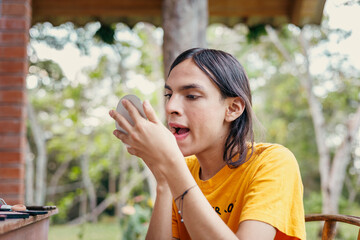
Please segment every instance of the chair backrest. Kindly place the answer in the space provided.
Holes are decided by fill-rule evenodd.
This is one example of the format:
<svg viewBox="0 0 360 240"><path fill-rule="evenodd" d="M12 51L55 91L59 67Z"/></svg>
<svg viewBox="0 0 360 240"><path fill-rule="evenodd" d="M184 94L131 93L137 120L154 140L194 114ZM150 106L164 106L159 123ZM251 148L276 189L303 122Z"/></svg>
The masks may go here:
<svg viewBox="0 0 360 240"><path fill-rule="evenodd" d="M310 214L305 216L305 220L306 222L315 221L325 221L322 233L322 240L332 240L335 238L336 230L336 224L337 222L341 222L351 224L360 227L360 217L352 216L348 215L334 214ZM357 240L360 240L360 228L359 230Z"/></svg>

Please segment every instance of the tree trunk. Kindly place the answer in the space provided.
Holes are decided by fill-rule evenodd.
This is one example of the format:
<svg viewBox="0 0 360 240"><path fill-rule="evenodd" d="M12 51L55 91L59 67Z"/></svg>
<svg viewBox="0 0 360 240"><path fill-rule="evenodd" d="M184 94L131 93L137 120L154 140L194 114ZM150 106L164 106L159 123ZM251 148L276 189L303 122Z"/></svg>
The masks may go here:
<svg viewBox="0 0 360 240"><path fill-rule="evenodd" d="M138 173L134 173L134 175L125 183L123 183L123 187L117 192L117 194L112 195L112 194L107 197L98 205L88 213L84 216L80 216L68 223L71 224L80 224L84 222L85 221L90 220L94 218L96 218L111 205L114 204L118 203L124 205L128 200L132 190L135 187L142 181L146 178L148 173L144 170L143 172Z"/></svg>
<svg viewBox="0 0 360 240"><path fill-rule="evenodd" d="M74 182L69 184L61 185L56 185L55 187L49 186L47 189L47 195L51 196L57 194L69 192L73 192L80 188L84 188L84 184L83 181L77 181L79 182Z"/></svg>
<svg viewBox="0 0 360 240"><path fill-rule="evenodd" d="M34 156L32 152L28 141L26 141L26 155L25 159L26 163L25 180L26 178L25 185L25 204L28 205L34 205Z"/></svg>
<svg viewBox="0 0 360 240"><path fill-rule="evenodd" d="M345 180L346 171L351 159L351 148L355 142L360 124L360 106L358 106L357 111L350 117L346 123L347 128L347 132L346 132L342 142L336 150L332 163L329 182L328 183L328 188L330 189L331 199L330 204L331 210L335 209L338 210L338 204L340 200L341 195Z"/></svg>
<svg viewBox="0 0 360 240"><path fill-rule="evenodd" d="M46 142L44 134L41 128L36 119L35 112L29 100L27 103L28 117L33 135L34 141L36 145L37 150L36 171L36 184L35 205L42 205L45 203L46 189L47 165Z"/></svg>
<svg viewBox="0 0 360 240"><path fill-rule="evenodd" d="M70 164L71 160L67 160L63 162L62 162L60 166L56 169L55 173L52 175L49 186L47 189L47 195L49 195L50 202L55 200L55 194L57 193L57 189L58 183L60 179L67 170L68 172L68 168ZM50 194L51 193L53 194Z"/></svg>
<svg viewBox="0 0 360 240"><path fill-rule="evenodd" d="M323 198L322 212L330 214L330 213L334 214L338 212L338 208L334 208L334 204L331 191L329 187L330 175L330 159L331 161L329 150L326 144L325 119L322 111L322 107L320 101L316 97L313 92L313 79L310 73L310 65L308 53L308 46L307 41L304 36L304 29L302 29L299 40L301 45L304 56L305 62L305 75L303 78L302 84L306 91L309 107L311 114L314 127L315 135L319 157L319 167L321 182L321 190Z"/></svg>
<svg viewBox="0 0 360 240"><path fill-rule="evenodd" d="M118 164L120 175L118 181L118 191L120 192L122 188L124 180L125 182L126 180L126 174L128 169L129 163L128 164L129 159L126 158L126 150L124 145L122 145L121 148L118 158ZM118 200L115 204L116 216L120 219L122 215L121 209L123 205L124 204L119 201Z"/></svg>
<svg viewBox="0 0 360 240"><path fill-rule="evenodd" d="M331 162L330 152L326 144L326 125L324 115L322 111L322 106L318 98L317 99L313 92L313 79L310 73L310 65L308 53L308 43L304 36L305 27L302 30L299 38L305 60L304 64L305 68L305 73L300 72L299 69L300 69L280 41L275 31L270 26L266 26L266 30L272 43L276 46L279 51L292 66L294 74L301 82L303 87L305 88L310 111L313 122L318 152L319 154L319 167L321 183L322 199L323 203L322 208L322 212L328 214L334 214L338 213L338 207L345 179L347 166L349 165L350 159L350 150L355 140L360 124L360 105L351 118L346 123L347 129L342 142L335 152L335 155Z"/></svg>
<svg viewBox="0 0 360 240"><path fill-rule="evenodd" d="M165 80L169 71L170 65L179 54L185 50L194 47L206 47L206 28L208 24L208 0L163 0L162 13L163 21L162 25L164 30L163 53L164 69Z"/></svg>
<svg viewBox="0 0 360 240"><path fill-rule="evenodd" d="M86 216L87 212L87 195L85 191L80 197L80 203L79 212L79 216ZM93 219L92 217L91 220Z"/></svg>
<svg viewBox="0 0 360 240"><path fill-rule="evenodd" d="M84 184L88 197L89 195L90 206L90 210L95 209L97 203L96 202L97 196L96 198L96 193L95 188L93 184L89 175L89 165L88 163L89 159L87 155L83 155L80 159L81 163L80 162L82 172L82 176ZM96 216L90 221L95 222L97 221L97 216Z"/></svg>
<svg viewBox="0 0 360 240"><path fill-rule="evenodd" d="M338 207L342 191L344 184L347 166L349 165L351 157L350 158L351 147L356 137L355 134L360 126L360 106L351 118L346 123L347 129L342 142L336 150L332 160L330 163L330 157L329 150L325 143L326 136L325 129L325 122L322 110L321 104L318 99L314 96L312 86L312 77L310 74L309 66L308 47L307 42L303 35L304 30L302 30L300 36L300 42L303 49L306 61L307 90L310 109L314 124L317 144L320 158L319 165L323 198L323 213L332 214L338 214Z"/></svg>

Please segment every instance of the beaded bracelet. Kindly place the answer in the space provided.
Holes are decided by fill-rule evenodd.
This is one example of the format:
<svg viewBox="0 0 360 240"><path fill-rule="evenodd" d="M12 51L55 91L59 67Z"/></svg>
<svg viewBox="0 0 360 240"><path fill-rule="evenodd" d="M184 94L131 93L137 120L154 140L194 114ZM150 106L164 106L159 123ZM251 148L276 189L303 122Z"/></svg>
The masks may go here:
<svg viewBox="0 0 360 240"><path fill-rule="evenodd" d="M197 186L197 184L196 184L192 186L186 190L179 196L177 198L176 197L174 201L175 201L176 204L177 200L180 200L179 205L180 210L178 210L179 215L180 213L181 218L181 222L184 222L183 217L183 200L186 194L193 188Z"/></svg>

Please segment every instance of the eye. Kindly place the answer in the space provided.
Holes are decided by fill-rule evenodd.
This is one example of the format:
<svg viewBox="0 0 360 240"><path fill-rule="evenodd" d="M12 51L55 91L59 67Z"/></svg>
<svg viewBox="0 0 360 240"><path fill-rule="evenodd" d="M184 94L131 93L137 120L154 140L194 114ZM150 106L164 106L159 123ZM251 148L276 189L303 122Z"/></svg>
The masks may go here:
<svg viewBox="0 0 360 240"><path fill-rule="evenodd" d="M193 95L188 95L185 97L191 100L197 100L195 99L199 98L199 96Z"/></svg>
<svg viewBox="0 0 360 240"><path fill-rule="evenodd" d="M167 93L169 94L165 94L164 96L166 100L169 100L172 95L173 94Z"/></svg>

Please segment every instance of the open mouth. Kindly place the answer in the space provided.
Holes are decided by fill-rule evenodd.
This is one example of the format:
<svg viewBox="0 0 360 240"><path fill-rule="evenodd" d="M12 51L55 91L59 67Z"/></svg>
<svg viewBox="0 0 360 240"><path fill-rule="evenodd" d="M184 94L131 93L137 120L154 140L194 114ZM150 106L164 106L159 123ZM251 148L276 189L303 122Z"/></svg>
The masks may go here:
<svg viewBox="0 0 360 240"><path fill-rule="evenodd" d="M178 139L186 137L190 131L190 129L184 126L177 124L171 123L170 125L169 123L170 130L175 136Z"/></svg>
<svg viewBox="0 0 360 240"><path fill-rule="evenodd" d="M176 127L174 128L175 132L174 133L178 135L182 135L187 133L191 130L188 128L184 128Z"/></svg>

